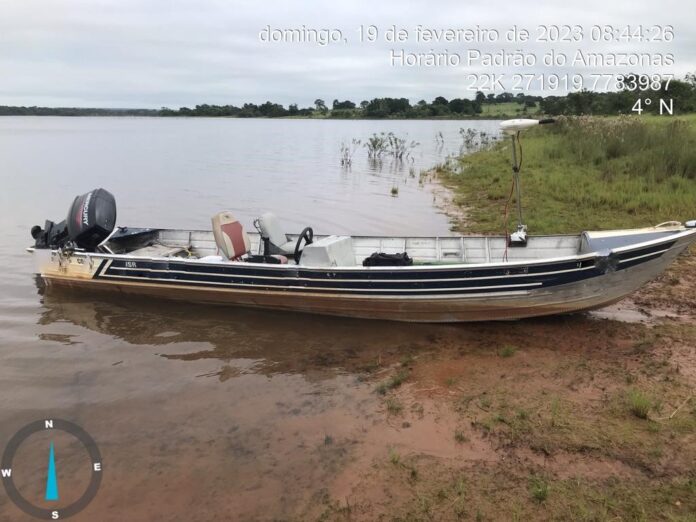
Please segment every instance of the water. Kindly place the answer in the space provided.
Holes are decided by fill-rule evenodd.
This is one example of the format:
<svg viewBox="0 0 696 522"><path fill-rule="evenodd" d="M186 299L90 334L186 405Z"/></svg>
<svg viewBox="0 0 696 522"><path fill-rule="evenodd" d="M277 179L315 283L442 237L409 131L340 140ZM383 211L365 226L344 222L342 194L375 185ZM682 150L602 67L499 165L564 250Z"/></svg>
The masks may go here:
<svg viewBox="0 0 696 522"><path fill-rule="evenodd" d="M98 441L104 460L104 481L95 502L74 520L205 520L228 515L267 517L303 513L316 494L330 485L340 491L345 484L344 466L359 454L364 460L402 439L404 433L384 422L381 401L374 393L374 384L357 378L373 366L431 346L435 337L456 328L376 323L111 297L47 292L34 277L25 247L31 243L29 228L45 219L62 220L73 197L101 185L116 194L120 225L208 229L210 216L221 209L232 209L247 227L259 213L272 209L292 232L310 224L317 233L403 234L428 235L449 233L449 220L432 206L433 193L419 186L418 174L459 150L461 126L495 131L497 122L413 121L347 121L119 118L4 118L0 118L0 223L3 236L0 247L0 448L23 424L46 417L61 417L80 424ZM339 166L340 143L389 131L419 143L412 161L400 166L385 159L379 167L368 162L364 148L356 151L351 170ZM15 461L15 481L28 498L42 506L46 482L47 440L36 438ZM56 438L56 462L62 507L77 498L87 480L75 445ZM0 495L0 520L24 520L4 495ZM432 431L410 430L425 447L442 442ZM399 186L398 198L389 195L393 186Z"/></svg>

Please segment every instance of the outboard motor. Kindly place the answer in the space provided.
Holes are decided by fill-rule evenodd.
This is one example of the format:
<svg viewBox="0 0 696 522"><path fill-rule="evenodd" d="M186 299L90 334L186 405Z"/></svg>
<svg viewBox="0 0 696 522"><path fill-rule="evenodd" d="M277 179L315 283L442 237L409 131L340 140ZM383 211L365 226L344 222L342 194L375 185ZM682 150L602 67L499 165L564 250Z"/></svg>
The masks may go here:
<svg viewBox="0 0 696 522"><path fill-rule="evenodd" d="M116 218L116 206L114 196L106 190L99 188L75 198L69 210L67 220L67 229L70 240L74 242L77 247L90 251L94 249L111 234L115 226Z"/></svg>
<svg viewBox="0 0 696 522"><path fill-rule="evenodd" d="M116 217L116 207L114 195L104 189L100 188L76 197L70 207L66 220L56 224L47 220L43 230L38 226L32 227L32 235L36 241L35 248L61 248L69 243L87 251L92 251L111 234L115 227Z"/></svg>

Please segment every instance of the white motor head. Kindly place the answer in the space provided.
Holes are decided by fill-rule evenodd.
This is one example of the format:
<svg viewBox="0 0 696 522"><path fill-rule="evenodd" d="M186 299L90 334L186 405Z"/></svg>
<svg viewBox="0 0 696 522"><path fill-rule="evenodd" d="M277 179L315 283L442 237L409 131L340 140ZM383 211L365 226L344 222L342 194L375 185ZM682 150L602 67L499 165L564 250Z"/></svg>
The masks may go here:
<svg viewBox="0 0 696 522"><path fill-rule="evenodd" d="M501 130L507 134L515 134L520 131L527 130L527 129L537 125L542 124L554 123L553 119L536 120L534 119L512 119L510 120L505 120L500 123Z"/></svg>

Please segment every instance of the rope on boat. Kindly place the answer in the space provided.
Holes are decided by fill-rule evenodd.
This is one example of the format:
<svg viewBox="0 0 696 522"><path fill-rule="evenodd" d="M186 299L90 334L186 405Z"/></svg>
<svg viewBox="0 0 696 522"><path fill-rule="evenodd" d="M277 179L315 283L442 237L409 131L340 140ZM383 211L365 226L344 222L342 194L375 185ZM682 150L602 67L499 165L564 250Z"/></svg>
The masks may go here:
<svg viewBox="0 0 696 522"><path fill-rule="evenodd" d="M680 409L684 406L694 397L694 393L692 391L692 394L687 397L672 413L671 415L663 417L652 419L655 421L670 420L678 413Z"/></svg>

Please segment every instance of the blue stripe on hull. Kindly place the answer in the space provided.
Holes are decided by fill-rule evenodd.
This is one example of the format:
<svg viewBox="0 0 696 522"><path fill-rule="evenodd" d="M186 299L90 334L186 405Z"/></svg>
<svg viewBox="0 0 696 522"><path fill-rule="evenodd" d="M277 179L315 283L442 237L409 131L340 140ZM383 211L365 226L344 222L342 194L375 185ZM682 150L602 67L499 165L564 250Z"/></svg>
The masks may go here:
<svg viewBox="0 0 696 522"><path fill-rule="evenodd" d="M531 266L514 266L503 268L490 268L486 267L446 269L439 265L423 265L417 268L386 270L368 270L363 268L345 269L338 271L333 271L329 268L321 270L301 267L294 268L275 268L271 265L262 268L252 265L247 266L241 265L226 266L222 265L199 265L174 261L138 261L138 266L142 263L152 263L146 267L151 269L182 270L193 273L212 274L223 273L233 275L259 275L282 278L293 277L301 277L311 279L330 279L338 277L342 279L368 280L399 279L434 279L478 277L504 277L513 275L541 273L590 267L594 265L594 260L590 260L564 262L560 263L538 264ZM125 260L114 261L114 266L125 267Z"/></svg>
<svg viewBox="0 0 696 522"><path fill-rule="evenodd" d="M493 292L503 286L505 291L536 286L545 286L569 283L597 276L603 273L593 268L573 272L535 276L523 276L517 277L503 276L492 279L470 279L427 281L403 281L337 280L328 278L323 280L309 280L288 276L283 278L267 279L240 274L205 274L186 272L175 272L159 269L152 271L109 267L105 275L111 277L136 278L155 282L164 279L176 281L181 280L203 282L236 284L264 288L284 288L288 286L301 287L310 290L332 289L361 290L410 291L408 290L421 291L429 289L435 291L447 289L460 290L474 288L478 291L489 289Z"/></svg>
<svg viewBox="0 0 696 522"><path fill-rule="evenodd" d="M175 260L168 261L150 260L114 259L108 267L100 265L94 277L120 281L203 286L290 292L345 293L352 295L434 295L519 292L578 282L603 275L606 269L595 265L595 259L532 264L528 266L462 268L434 270L425 266L416 269L372 270L361 269L333 271L329 269L315 269L299 267L282 268L237 264L228 266L187 263ZM620 253L617 258L619 262L613 269L622 270L660 257L675 242L669 242Z"/></svg>
<svg viewBox="0 0 696 522"><path fill-rule="evenodd" d="M618 257L620 260L631 259L635 257L643 256L648 254L659 253L661 254L664 250L670 249L677 241L669 241L671 242L660 243L660 244L638 249L620 253Z"/></svg>

